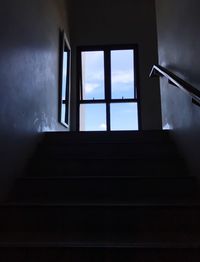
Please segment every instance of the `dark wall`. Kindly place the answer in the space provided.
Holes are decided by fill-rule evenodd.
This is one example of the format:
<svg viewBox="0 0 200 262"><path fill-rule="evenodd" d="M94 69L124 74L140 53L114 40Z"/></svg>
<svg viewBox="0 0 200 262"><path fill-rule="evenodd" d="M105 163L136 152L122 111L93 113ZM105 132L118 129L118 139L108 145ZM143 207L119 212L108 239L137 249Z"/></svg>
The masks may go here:
<svg viewBox="0 0 200 262"><path fill-rule="evenodd" d="M155 5L154 0L125 0L127 1L117 0L71 0L71 9L70 13L71 29L71 40L74 53L73 60L73 69L76 73L76 47L82 45L92 45L127 44L133 44L135 43L139 45L140 86L141 94L141 107L143 119L142 124L144 129L161 129L161 119L160 100L159 85L157 79L149 79L149 75L152 65L157 62L157 39L156 24ZM74 73L73 78L73 96L75 99L76 81L76 77ZM75 120L75 106L73 109L73 120Z"/></svg>
<svg viewBox="0 0 200 262"><path fill-rule="evenodd" d="M200 15L199 17L200 3L198 0L157 0L157 21L158 25L159 59L160 64L166 67L179 76L200 90L200 62L199 58L200 54L200 31L199 27L200 23ZM162 103L162 111L163 125L168 126L173 129L180 146L182 149L187 159L191 169L191 171L198 175L200 174L200 163L199 159L200 153L200 108L192 104L190 98L189 98L179 90L171 86L163 79L161 82L161 89L162 93L161 97Z"/></svg>
<svg viewBox="0 0 200 262"><path fill-rule="evenodd" d="M58 69L59 37L59 28L65 28L68 32L67 25L66 6L64 1L60 0L6 0L0 2L0 102L0 162L1 166L0 171L0 197L8 189L15 177L19 174L36 143L39 134L44 131L64 130L58 122Z"/></svg>

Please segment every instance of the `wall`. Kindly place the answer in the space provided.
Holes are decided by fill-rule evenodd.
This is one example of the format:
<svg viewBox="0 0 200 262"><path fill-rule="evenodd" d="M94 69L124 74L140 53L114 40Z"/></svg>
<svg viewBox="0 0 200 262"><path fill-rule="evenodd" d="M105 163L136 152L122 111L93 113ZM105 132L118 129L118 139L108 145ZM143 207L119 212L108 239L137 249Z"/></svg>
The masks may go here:
<svg viewBox="0 0 200 262"><path fill-rule="evenodd" d="M159 56L159 63L167 68L200 90L200 62L199 58L200 54L200 32L199 30L200 18L199 14L200 4L199 0L182 0L181 2L178 0L157 0L157 12L158 34ZM192 104L190 98L189 98L179 90L167 84L166 80L162 79L161 82L162 117L164 126L168 125L172 129L177 140L187 159L192 172L198 176L200 173L200 165L199 161L200 149L200 108Z"/></svg>
<svg viewBox="0 0 200 262"><path fill-rule="evenodd" d="M157 62L157 44L156 21L154 0L128 0L124 1L106 0L97 1L93 0L71 0L70 18L71 24L71 39L73 50L73 69L76 73L76 47L83 45L129 44L135 43L139 45L140 86L141 98L141 107L143 118L142 125L144 129L161 129L160 99L159 87L157 79L149 79L148 75L149 75L152 65ZM73 99L76 99L76 76L74 73L73 78ZM72 115L73 114L73 126L75 130L75 106L74 104Z"/></svg>
<svg viewBox="0 0 200 262"><path fill-rule="evenodd" d="M0 105L0 160L1 165L0 176L0 198L7 191L15 177L20 173L26 161L34 147L37 140L38 134L44 131L64 130L58 122L58 66L59 62L58 58L59 48L59 28L65 28L68 32L65 1L59 0L20 0L16 1L10 0L0 1L0 34L1 38L0 45L0 96L1 100Z"/></svg>

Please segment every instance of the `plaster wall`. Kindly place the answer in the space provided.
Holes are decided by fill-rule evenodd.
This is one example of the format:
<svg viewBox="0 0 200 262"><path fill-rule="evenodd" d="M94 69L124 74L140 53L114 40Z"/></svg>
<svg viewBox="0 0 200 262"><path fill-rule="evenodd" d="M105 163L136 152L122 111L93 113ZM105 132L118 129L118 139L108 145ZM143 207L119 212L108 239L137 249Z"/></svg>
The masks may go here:
<svg viewBox="0 0 200 262"><path fill-rule="evenodd" d="M45 131L64 130L58 122L58 80L59 28L64 28L68 33L68 26L65 0L20 0L16 1L10 0L0 1L0 102L0 187L0 198L8 190L16 176L19 175L36 143L40 133Z"/></svg>
<svg viewBox="0 0 200 262"><path fill-rule="evenodd" d="M197 0L182 0L181 2L178 0L156 0L157 13L158 35L159 63L164 66L194 86L196 89L200 90L200 62L199 58L200 54L200 28L199 30L200 18L199 14L200 6L200 2ZM171 128L179 145L187 160L192 174L200 176L200 163L199 159L200 151L200 108L192 104L191 99L181 91L168 84L165 79L161 79L161 93L163 126L167 126Z"/></svg>

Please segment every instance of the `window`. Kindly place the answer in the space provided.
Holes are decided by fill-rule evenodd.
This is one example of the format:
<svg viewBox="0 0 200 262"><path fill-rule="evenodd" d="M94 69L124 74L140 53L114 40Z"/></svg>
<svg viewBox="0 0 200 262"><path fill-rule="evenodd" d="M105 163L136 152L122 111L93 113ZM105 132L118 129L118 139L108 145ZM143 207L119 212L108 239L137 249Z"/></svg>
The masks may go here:
<svg viewBox="0 0 200 262"><path fill-rule="evenodd" d="M69 109L70 103L69 105L70 88L69 90L70 84L70 47L65 33L61 31L60 38L60 85L59 98L60 96L59 103L59 115L60 123L66 127L69 128Z"/></svg>
<svg viewBox="0 0 200 262"><path fill-rule="evenodd" d="M78 112L79 116L78 127L80 131L106 131L129 130L138 130L139 128L138 91L137 64L137 45L132 45L130 46L110 46L86 48L78 48L78 73L79 71L78 79L79 95Z"/></svg>

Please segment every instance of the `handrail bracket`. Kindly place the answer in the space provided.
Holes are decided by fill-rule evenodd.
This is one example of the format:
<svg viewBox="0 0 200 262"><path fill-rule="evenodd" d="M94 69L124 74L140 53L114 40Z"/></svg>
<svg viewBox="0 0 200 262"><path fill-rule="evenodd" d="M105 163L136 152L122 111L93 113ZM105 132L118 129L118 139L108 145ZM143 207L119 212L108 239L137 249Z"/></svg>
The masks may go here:
<svg viewBox="0 0 200 262"><path fill-rule="evenodd" d="M199 102L193 98L192 99L192 103L195 105L200 107L200 100Z"/></svg>

